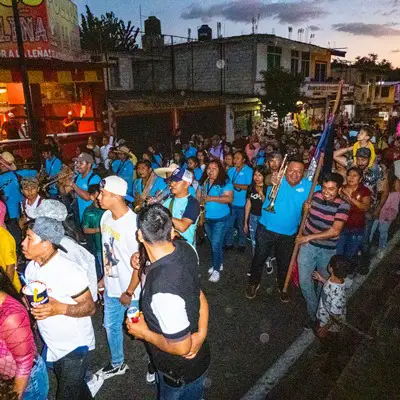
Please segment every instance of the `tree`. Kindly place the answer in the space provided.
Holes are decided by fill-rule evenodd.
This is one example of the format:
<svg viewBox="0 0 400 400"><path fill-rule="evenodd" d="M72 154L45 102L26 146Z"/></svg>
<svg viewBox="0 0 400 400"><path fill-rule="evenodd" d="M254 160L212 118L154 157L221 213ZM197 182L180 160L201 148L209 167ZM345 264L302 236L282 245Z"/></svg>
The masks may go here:
<svg viewBox="0 0 400 400"><path fill-rule="evenodd" d="M383 59L378 62L378 55L374 53L370 53L368 56L360 57L361 56L356 57L356 60L353 65L361 70L366 71L372 71L382 73L388 73L394 69L390 61Z"/></svg>
<svg viewBox="0 0 400 400"><path fill-rule="evenodd" d="M81 14L81 25L80 29L81 45L83 49L88 50L101 52L112 51L131 51L137 48L136 40L140 30L135 28L129 20L127 24L120 19L112 12L107 13L99 18L93 15L93 14L88 6L86 6L86 15Z"/></svg>
<svg viewBox="0 0 400 400"><path fill-rule="evenodd" d="M292 112L295 108L296 102L300 99L301 93L300 89L304 80L301 75L294 75L282 67L277 67L267 71L261 71L263 78L263 88L265 93L262 97L264 104L266 104L268 108L274 109L278 114L279 118L284 117L288 112Z"/></svg>

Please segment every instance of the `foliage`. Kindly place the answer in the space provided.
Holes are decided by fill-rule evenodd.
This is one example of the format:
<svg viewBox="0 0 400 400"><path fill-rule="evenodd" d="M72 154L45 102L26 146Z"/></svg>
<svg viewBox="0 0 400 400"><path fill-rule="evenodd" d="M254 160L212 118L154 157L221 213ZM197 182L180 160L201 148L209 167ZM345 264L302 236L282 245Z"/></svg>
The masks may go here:
<svg viewBox="0 0 400 400"><path fill-rule="evenodd" d="M81 25L80 29L81 45L83 49L88 50L101 52L110 51L131 51L137 48L136 40L139 33L139 28L135 29L130 20L126 25L121 19L117 18L113 12L109 12L99 18L93 15L93 14L88 6L86 6L86 15L81 14Z"/></svg>
<svg viewBox="0 0 400 400"><path fill-rule="evenodd" d="M289 112L295 111L295 105L301 96L301 90L300 90L304 80L301 75L294 75L282 67L278 67L267 71L261 71L263 78L263 88L265 93L262 99L264 104L266 104L268 108L275 110L280 118L284 117Z"/></svg>
<svg viewBox="0 0 400 400"><path fill-rule="evenodd" d="M385 59L378 61L378 55L374 53L370 53L368 56L360 57L361 56L356 57L356 60L353 65L361 69L365 70L369 70L378 71L382 73L386 73L390 72L393 68L391 62Z"/></svg>

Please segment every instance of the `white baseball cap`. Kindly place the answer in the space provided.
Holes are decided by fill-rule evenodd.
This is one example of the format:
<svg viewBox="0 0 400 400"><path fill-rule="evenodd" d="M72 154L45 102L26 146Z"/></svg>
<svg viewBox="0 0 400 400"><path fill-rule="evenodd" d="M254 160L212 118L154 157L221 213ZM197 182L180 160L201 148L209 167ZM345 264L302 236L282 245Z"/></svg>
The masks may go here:
<svg viewBox="0 0 400 400"><path fill-rule="evenodd" d="M104 178L100 183L100 188L105 190L109 192L123 197L130 202L134 201L133 197L127 194L128 189L128 185L126 181L123 179L117 176L111 176Z"/></svg>
<svg viewBox="0 0 400 400"><path fill-rule="evenodd" d="M192 184L193 180L193 173L190 171L186 169L182 168L178 168L174 170L170 178L167 179L170 181L178 182L182 181L189 182L187 183Z"/></svg>

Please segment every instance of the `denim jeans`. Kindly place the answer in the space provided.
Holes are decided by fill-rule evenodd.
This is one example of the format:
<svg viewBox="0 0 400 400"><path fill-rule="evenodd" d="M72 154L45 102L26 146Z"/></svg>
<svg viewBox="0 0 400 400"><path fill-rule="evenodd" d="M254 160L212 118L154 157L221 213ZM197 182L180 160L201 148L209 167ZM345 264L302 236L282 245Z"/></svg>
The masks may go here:
<svg viewBox="0 0 400 400"><path fill-rule="evenodd" d="M259 223L256 232L256 245L251 267L251 275L249 279L249 285L257 285L260 283L266 260L274 254L275 254L277 265L277 279L279 290L283 289L294 245L295 236L283 235L266 229L264 225Z"/></svg>
<svg viewBox="0 0 400 400"><path fill-rule="evenodd" d="M200 400L203 398L204 386L204 381L206 374L204 374L194 381L190 383L184 385L180 387L173 387L168 385L164 380L164 376L161 372L157 372L158 398L158 400Z"/></svg>
<svg viewBox="0 0 400 400"><path fill-rule="evenodd" d="M104 291L104 327L106 331L107 338L111 355L111 364L115 367L121 366L124 362L123 335L123 326L122 326L127 308L120 303L119 298L115 297L109 297L107 294L107 290ZM132 300L130 307L131 306L139 307L139 300Z"/></svg>
<svg viewBox="0 0 400 400"><path fill-rule="evenodd" d="M355 232L341 232L337 245L336 254L345 256L350 259L353 259L361 248L362 242L363 244L364 233L363 231Z"/></svg>
<svg viewBox="0 0 400 400"><path fill-rule="evenodd" d="M238 235L238 244L241 248L246 246L246 235L244 232L244 223L245 207L231 206L231 213L228 220L227 230L225 239L225 243L228 247L233 245L234 233L235 227L237 227Z"/></svg>
<svg viewBox="0 0 400 400"><path fill-rule="evenodd" d="M386 248L388 237L389 230L391 223L390 221L384 221L374 220L371 230L370 237L370 243L372 240L374 235L377 228L379 227L379 249L383 249Z"/></svg>
<svg viewBox="0 0 400 400"><path fill-rule="evenodd" d="M312 277L312 273L316 270L326 279L330 278L327 267L332 256L336 254L336 249L331 250L320 248L309 243L301 245L298 257L299 277L300 288L307 304L307 309L310 319L315 321L318 304L319 296L322 289L322 284L318 282L317 291L315 289L315 282Z"/></svg>
<svg viewBox="0 0 400 400"><path fill-rule="evenodd" d="M96 272L98 282L100 280L101 280L104 274L103 261L103 256L101 251L97 251L95 255L94 253L96 265Z"/></svg>
<svg viewBox="0 0 400 400"><path fill-rule="evenodd" d="M221 265L223 261L223 247L229 215L219 219L206 219L204 225L207 236L210 242L212 255L212 265L215 271L219 271Z"/></svg>
<svg viewBox="0 0 400 400"><path fill-rule="evenodd" d="M87 346L86 348L78 348L55 362L53 365L54 372L57 378L58 385L57 387L56 400L81 400L92 399L90 391L86 383L85 378L89 364L89 354Z"/></svg>
<svg viewBox="0 0 400 400"><path fill-rule="evenodd" d="M256 232L258 224L258 222L260 218L260 216L255 216L257 215L250 214L249 217L249 224L248 222L249 229L250 239L251 237L253 256L254 254L254 253L256 245Z"/></svg>
<svg viewBox="0 0 400 400"><path fill-rule="evenodd" d="M35 361L32 369L30 375L27 387L26 387L21 400L46 400L48 395L49 387L49 383L47 370L46 365L42 357L38 355Z"/></svg>

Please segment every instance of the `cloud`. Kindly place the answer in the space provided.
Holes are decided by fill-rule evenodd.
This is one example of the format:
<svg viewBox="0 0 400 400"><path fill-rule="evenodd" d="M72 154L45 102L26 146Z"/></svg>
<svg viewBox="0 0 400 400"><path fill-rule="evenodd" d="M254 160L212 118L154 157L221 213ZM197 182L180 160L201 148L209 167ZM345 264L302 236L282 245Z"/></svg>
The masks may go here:
<svg viewBox="0 0 400 400"><path fill-rule="evenodd" d="M290 0L277 3L265 2L261 0L236 0L225 3L221 3L207 7L203 7L196 3L191 5L181 14L181 18L186 19L200 19L207 23L212 17L220 17L233 22L240 22L251 23L252 19L259 16L260 19L273 18L281 23L290 24L302 23L322 17L328 14L318 3L301 0L301 1Z"/></svg>
<svg viewBox="0 0 400 400"><path fill-rule="evenodd" d="M332 27L335 31L349 33L358 36L372 36L376 37L389 36L400 36L400 30L391 27L390 24L368 24L357 22L349 23L343 23L333 24Z"/></svg>
<svg viewBox="0 0 400 400"><path fill-rule="evenodd" d="M400 49L393 49L395 50L391 50L391 53L400 53Z"/></svg>
<svg viewBox="0 0 400 400"><path fill-rule="evenodd" d="M314 32L316 31L320 31L321 29L321 28L315 25L310 25L309 27L310 31Z"/></svg>

